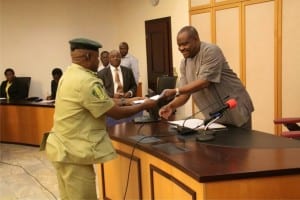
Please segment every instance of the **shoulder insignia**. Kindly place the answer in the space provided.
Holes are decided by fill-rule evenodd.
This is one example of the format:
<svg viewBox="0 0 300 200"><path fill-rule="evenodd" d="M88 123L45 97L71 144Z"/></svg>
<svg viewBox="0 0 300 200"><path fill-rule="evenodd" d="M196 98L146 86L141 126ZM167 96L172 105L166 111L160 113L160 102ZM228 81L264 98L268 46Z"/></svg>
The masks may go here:
<svg viewBox="0 0 300 200"><path fill-rule="evenodd" d="M107 94L106 94L104 89L102 85L99 83L95 83L97 84L94 84L92 91L92 95L100 99L105 99L107 98Z"/></svg>

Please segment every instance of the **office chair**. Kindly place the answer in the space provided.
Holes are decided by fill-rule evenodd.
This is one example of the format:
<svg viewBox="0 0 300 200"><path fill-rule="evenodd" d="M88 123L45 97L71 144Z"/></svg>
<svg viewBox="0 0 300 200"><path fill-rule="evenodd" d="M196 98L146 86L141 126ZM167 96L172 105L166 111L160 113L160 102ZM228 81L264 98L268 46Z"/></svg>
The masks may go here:
<svg viewBox="0 0 300 200"><path fill-rule="evenodd" d="M164 89L174 89L176 86L177 76L159 76L157 79L157 87L156 92L157 94L161 94L161 91L162 93ZM165 105L174 99L174 97L170 97L172 98L164 99L163 99L158 102L158 106L161 107Z"/></svg>
<svg viewBox="0 0 300 200"><path fill-rule="evenodd" d="M24 91L23 95L25 96L23 97L24 99L28 97L30 87L31 77L16 77L18 81L22 84L22 88Z"/></svg>
<svg viewBox="0 0 300 200"><path fill-rule="evenodd" d="M159 114L158 113L160 108L165 105L173 99L174 97L170 99L162 99L158 100L157 106L156 106L153 108L147 110L149 114L149 116L143 116L135 117L133 120L133 122L138 123L143 123L156 122L160 120ZM146 97L150 97L160 93L165 89L172 89L176 87L176 83L177 77L175 76L159 76L157 79L157 87L156 92L149 88Z"/></svg>
<svg viewBox="0 0 300 200"><path fill-rule="evenodd" d="M283 131L281 135L281 136L295 139L299 139L300 141L300 126L296 123L300 123L300 118L293 117L295 118L283 118L275 119L274 122L275 124L280 125L280 124L285 126L288 130L289 131Z"/></svg>
<svg viewBox="0 0 300 200"><path fill-rule="evenodd" d="M165 89L174 89L176 86L177 76L161 76L157 77L157 91L156 89L157 94L159 94Z"/></svg>

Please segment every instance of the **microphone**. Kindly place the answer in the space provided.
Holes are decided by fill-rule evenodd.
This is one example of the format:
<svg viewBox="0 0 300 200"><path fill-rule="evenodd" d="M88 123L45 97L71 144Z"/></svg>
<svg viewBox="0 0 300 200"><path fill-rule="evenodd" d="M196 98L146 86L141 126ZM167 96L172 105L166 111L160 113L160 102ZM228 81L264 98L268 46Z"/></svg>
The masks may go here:
<svg viewBox="0 0 300 200"><path fill-rule="evenodd" d="M214 101L214 102L210 104L193 114L185 118L183 122L182 126L178 125L176 125L176 129L179 134L182 135L187 135L194 134L198 132L197 129L197 128L201 127L204 123L202 123L196 126L197 127L190 128L185 126L186 121L189 119L190 119L200 113L209 108L217 103L218 103L218 101ZM230 97L229 96L229 95L226 96L222 98L224 100Z"/></svg>
<svg viewBox="0 0 300 200"><path fill-rule="evenodd" d="M234 99L228 99L230 100L226 101L224 106L215 111L209 113L210 116L212 116L208 119L204 120L204 125L206 125L212 121L213 120L217 118L219 119L227 109L231 109L236 107L237 103L238 102Z"/></svg>
<svg viewBox="0 0 300 200"><path fill-rule="evenodd" d="M220 107L217 111L211 112L209 114L211 117L208 119L204 120L204 123L203 123L205 126L203 130L199 131L201 134L198 136L196 138L197 141L209 141L214 139L215 138L213 134L213 132L208 133L208 130L207 130L210 125L222 117L224 112L228 109L231 109L236 107L237 103L238 102L234 99L229 99L221 109Z"/></svg>

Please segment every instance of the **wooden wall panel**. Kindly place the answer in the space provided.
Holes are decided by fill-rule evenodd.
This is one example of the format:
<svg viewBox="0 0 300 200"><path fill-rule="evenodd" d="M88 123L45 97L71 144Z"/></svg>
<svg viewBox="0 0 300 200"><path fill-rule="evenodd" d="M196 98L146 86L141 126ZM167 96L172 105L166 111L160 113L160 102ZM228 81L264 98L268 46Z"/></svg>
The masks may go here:
<svg viewBox="0 0 300 200"><path fill-rule="evenodd" d="M191 7L200 6L205 5L210 3L210 0L190 0L190 3Z"/></svg>
<svg viewBox="0 0 300 200"><path fill-rule="evenodd" d="M274 33L274 2L267 2L263 3L246 5L245 10L245 33L246 37L245 40L246 76L246 87L252 98L255 108L252 119L253 121L253 129L271 133L274 132L274 126L273 122L274 114L274 67L274 40L275 42Z"/></svg>
<svg viewBox="0 0 300 200"><path fill-rule="evenodd" d="M295 109L288 104L297 104L295 99L299 99L300 95L295 89L290 94L288 88L296 88L297 78L295 67L285 66L285 62L294 65L298 63L295 53L298 52L295 43L299 40L297 36L298 31L292 31L299 28L291 18L297 18L297 12L295 0L282 4L283 0L211 0L209 4L203 5L196 7L190 7L190 23L198 29L201 40L215 43L220 46L231 67L237 74L245 85L254 103L255 110L252 116L253 128L257 130L268 132L274 134L280 134L281 129L275 127L273 123L273 119L282 115L282 107L284 106L284 113L295 113L294 116L300 113L300 105ZM281 27L284 22L288 25L283 26L283 30L288 29L291 31L282 31L287 35L292 36L293 40L286 39L283 35L283 46L281 43ZM281 63L282 53L282 46L287 49L292 54L283 54L283 63ZM281 79L282 75L283 87L284 92L282 98ZM198 112L193 103L193 112ZM285 55L290 55L288 60L284 58ZM280 17L283 16L283 23ZM203 31L203 26L207 29ZM286 20L284 18L289 15Z"/></svg>
<svg viewBox="0 0 300 200"><path fill-rule="evenodd" d="M191 16L191 23L197 30L199 34L200 38L200 40L210 42L212 41L211 33L212 35L211 28L211 14L208 12L205 13L201 13L197 14Z"/></svg>
<svg viewBox="0 0 300 200"><path fill-rule="evenodd" d="M300 6L300 0L287 0L283 2L282 10L283 8L282 25L282 75L282 116L287 117L300 117L300 80L300 59L299 55L300 49L300 14L299 10Z"/></svg>
<svg viewBox="0 0 300 200"><path fill-rule="evenodd" d="M233 70L239 77L240 73L241 64L240 55L240 35L239 12L239 7L232 7L234 8L229 8L216 11L216 44L220 46L230 66Z"/></svg>

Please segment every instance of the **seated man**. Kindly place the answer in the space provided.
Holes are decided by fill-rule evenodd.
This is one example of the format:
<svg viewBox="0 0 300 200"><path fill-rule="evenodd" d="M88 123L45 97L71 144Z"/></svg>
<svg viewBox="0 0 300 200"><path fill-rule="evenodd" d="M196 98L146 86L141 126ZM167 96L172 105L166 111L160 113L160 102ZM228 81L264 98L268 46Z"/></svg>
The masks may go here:
<svg viewBox="0 0 300 200"><path fill-rule="evenodd" d="M110 67L105 68L98 72L98 76L102 79L104 86L109 96L115 98L128 98L136 96L137 87L132 70L123 66L120 66L121 60L121 56L120 52L116 50L112 50L109 54L109 57Z"/></svg>

